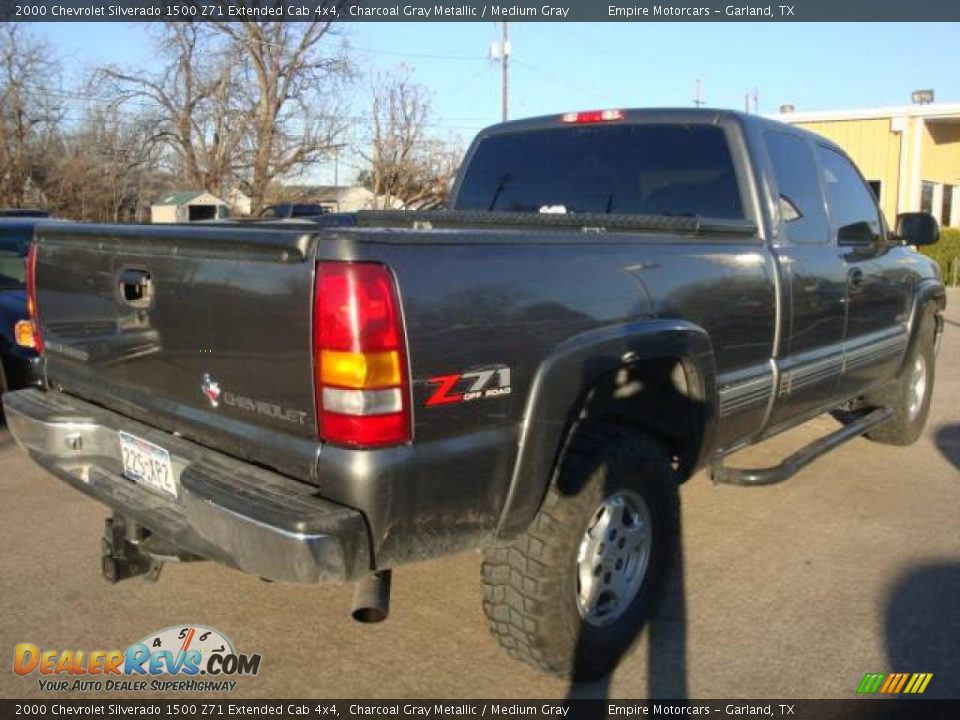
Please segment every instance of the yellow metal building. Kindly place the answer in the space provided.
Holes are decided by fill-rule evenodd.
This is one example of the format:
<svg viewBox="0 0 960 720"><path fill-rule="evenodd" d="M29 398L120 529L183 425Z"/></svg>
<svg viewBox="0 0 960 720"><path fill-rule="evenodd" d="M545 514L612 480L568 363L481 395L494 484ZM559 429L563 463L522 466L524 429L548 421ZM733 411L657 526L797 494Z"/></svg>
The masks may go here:
<svg viewBox="0 0 960 720"><path fill-rule="evenodd" d="M960 227L960 103L929 104L856 110L818 112L790 112L780 114L777 119L809 130L831 139L839 145L853 158L876 193L888 221L892 223L898 213L921 210L934 214L943 226Z"/></svg>

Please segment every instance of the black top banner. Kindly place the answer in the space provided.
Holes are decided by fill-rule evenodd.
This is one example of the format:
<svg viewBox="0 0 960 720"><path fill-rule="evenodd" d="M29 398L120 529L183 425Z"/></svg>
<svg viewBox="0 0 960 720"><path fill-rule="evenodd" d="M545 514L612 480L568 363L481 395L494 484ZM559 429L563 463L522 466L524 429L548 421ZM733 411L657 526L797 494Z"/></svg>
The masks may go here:
<svg viewBox="0 0 960 720"><path fill-rule="evenodd" d="M189 698L174 700L0 700L0 720L28 717L98 717L113 718L127 716L186 719L249 716L266 717L276 720L305 720L309 718L366 719L406 718L424 720L547 720L619 720L664 720L714 718L741 720L748 718L772 718L776 720L955 720L960 704L958 700L694 700L672 701L628 700L451 700L327 700L209 699Z"/></svg>
<svg viewBox="0 0 960 720"><path fill-rule="evenodd" d="M665 21L704 22L825 22L960 21L960 2L952 0L779 0L775 3L753 0L742 0L733 3L704 0L689 2L647 2L640 0L460 0L265 0L0 0L0 20L32 22L198 21L228 22L245 20L350 22L385 21L407 22L502 21L550 22L661 22Z"/></svg>

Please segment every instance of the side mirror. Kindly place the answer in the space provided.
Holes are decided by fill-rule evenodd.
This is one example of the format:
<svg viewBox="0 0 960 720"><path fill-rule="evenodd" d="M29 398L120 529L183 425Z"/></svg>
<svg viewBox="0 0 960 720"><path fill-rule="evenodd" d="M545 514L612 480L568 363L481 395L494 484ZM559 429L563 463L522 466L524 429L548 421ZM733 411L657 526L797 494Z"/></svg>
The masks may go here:
<svg viewBox="0 0 960 720"><path fill-rule="evenodd" d="M939 225L934 216L928 213L919 212L901 213L897 217L895 234L906 244L918 246L933 245L939 241Z"/></svg>

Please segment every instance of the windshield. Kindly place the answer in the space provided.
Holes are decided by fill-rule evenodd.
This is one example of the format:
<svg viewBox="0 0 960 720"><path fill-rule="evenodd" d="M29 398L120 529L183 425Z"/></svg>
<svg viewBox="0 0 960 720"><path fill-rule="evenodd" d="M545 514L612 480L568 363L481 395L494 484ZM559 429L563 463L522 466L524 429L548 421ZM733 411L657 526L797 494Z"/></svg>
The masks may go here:
<svg viewBox="0 0 960 720"><path fill-rule="evenodd" d="M456 209L531 212L582 212L644 214L742 219L744 215L729 147L723 129L708 124L636 124L573 126L489 136L480 142L469 163L456 200Z"/></svg>
<svg viewBox="0 0 960 720"><path fill-rule="evenodd" d="M260 213L260 217L284 218L311 216L323 214L327 211L320 204L298 203L296 204L290 204L269 206Z"/></svg>

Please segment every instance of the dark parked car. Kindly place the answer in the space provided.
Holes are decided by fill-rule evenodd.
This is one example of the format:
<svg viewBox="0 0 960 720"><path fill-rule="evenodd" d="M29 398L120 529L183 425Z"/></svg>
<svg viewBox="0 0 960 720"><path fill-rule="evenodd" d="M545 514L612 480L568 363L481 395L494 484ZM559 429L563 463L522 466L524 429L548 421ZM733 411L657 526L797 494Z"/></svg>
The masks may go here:
<svg viewBox="0 0 960 720"><path fill-rule="evenodd" d="M49 217L49 212L45 210L35 209L11 208L7 208L5 209L0 209L0 218L8 217L9 218L45 218Z"/></svg>
<svg viewBox="0 0 960 720"><path fill-rule="evenodd" d="M298 218L318 216L329 212L329 209L319 204L309 203L283 203L281 204L274 204L266 207L260 212L259 217L273 219L283 219Z"/></svg>
<svg viewBox="0 0 960 720"><path fill-rule="evenodd" d="M7 215L7 211L0 211L0 393L10 390L40 385L41 370L37 349L18 344L18 324L20 324L20 342L30 335L27 296L25 285L27 252L36 221L40 215L31 216Z"/></svg>
<svg viewBox="0 0 960 720"><path fill-rule="evenodd" d="M4 400L11 432L37 463L110 508L102 567L110 580L155 572L162 557L209 557L260 577L302 583L357 581L356 618L384 618L391 568L471 548L483 548L484 609L493 635L514 655L544 670L583 679L609 672L653 612L675 554L679 523L678 484L706 466L716 481L744 486L781 482L822 453L861 433L880 443L907 445L919 438L929 411L946 294L935 263L909 246L937 242L938 226L930 215L909 214L889 229L866 182L839 146L803 130L741 113L689 109L586 112L506 123L484 130L472 144L453 190L450 211L359 213L353 226L285 222L222 226L43 225L35 235L35 288L50 388L9 393ZM731 469L728 454L839 407L847 424L771 468Z"/></svg>

